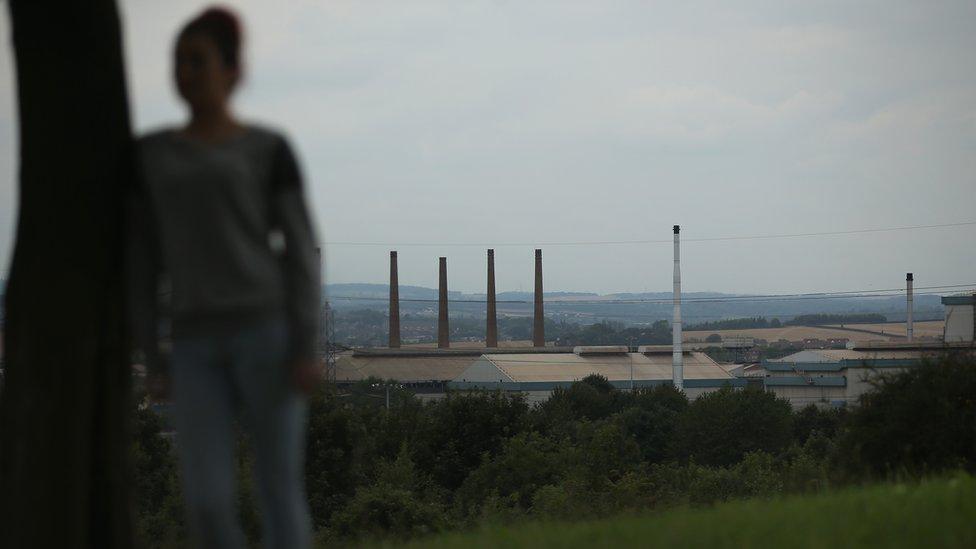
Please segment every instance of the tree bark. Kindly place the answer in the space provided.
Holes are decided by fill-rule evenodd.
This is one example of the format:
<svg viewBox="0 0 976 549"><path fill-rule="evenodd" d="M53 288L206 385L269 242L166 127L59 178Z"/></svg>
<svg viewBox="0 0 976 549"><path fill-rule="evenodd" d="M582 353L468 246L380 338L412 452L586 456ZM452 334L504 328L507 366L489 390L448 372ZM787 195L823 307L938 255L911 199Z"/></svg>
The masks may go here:
<svg viewBox="0 0 976 549"><path fill-rule="evenodd" d="M0 547L130 547L132 543L128 419L130 377L124 318L124 199L133 179L133 152L125 86L119 22L114 0L72 1L61 3L9 0L16 63L20 130L20 200L16 242L5 299L6 379L0 403Z"/></svg>

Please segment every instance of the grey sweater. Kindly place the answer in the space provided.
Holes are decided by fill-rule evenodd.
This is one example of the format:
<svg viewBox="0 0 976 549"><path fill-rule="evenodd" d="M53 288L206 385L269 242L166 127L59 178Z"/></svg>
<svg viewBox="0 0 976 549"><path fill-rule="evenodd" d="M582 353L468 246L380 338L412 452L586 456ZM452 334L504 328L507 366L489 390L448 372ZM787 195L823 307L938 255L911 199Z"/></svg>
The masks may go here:
<svg viewBox="0 0 976 549"><path fill-rule="evenodd" d="M161 316L159 296L160 280L167 277L171 288L170 305L173 337L205 335L283 313L289 323L293 359L314 357L320 289L319 261L312 225L305 203L299 168L289 145L280 133L252 125L244 133L221 143L209 144L186 137L173 128L150 133L137 142L142 178L129 204L129 243L130 300L135 342L145 353L150 370L159 370L158 336Z"/></svg>

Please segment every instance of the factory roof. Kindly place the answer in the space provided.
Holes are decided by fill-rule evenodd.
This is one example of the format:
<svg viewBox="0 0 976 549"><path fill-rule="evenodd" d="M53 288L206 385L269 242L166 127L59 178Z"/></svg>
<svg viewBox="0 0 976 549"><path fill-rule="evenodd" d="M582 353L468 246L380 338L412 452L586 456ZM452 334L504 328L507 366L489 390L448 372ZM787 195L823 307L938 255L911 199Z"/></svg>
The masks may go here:
<svg viewBox="0 0 976 549"><path fill-rule="evenodd" d="M890 367L902 367L916 365L923 359L938 356L938 351L918 349L889 349L882 348L875 350L842 349L836 350L804 350L779 359L764 360L762 364L767 371L779 372L799 370L804 371L840 371L848 368L873 367L881 368Z"/></svg>
<svg viewBox="0 0 976 549"><path fill-rule="evenodd" d="M344 354L336 361L336 382L353 382L372 377L407 382L447 381L453 379L480 356L447 355L407 356L354 356L350 354Z"/></svg>
<svg viewBox="0 0 976 549"><path fill-rule="evenodd" d="M976 300L976 291L968 291L954 294L950 296L944 296L940 299L943 305L973 305Z"/></svg>
<svg viewBox="0 0 976 549"><path fill-rule="evenodd" d="M672 357L670 353L628 353L609 355L581 355L573 353L553 354L485 354L457 376L454 381L469 382L572 382L593 374L599 374L611 381L624 381L630 379L632 366L634 380L672 380ZM684 353L684 379L734 379L731 375L704 353Z"/></svg>
<svg viewBox="0 0 976 549"><path fill-rule="evenodd" d="M811 349L802 351L777 359L771 359L766 362L773 363L834 363L842 361L877 360L920 359L926 353L917 349L880 349L876 350L860 349Z"/></svg>

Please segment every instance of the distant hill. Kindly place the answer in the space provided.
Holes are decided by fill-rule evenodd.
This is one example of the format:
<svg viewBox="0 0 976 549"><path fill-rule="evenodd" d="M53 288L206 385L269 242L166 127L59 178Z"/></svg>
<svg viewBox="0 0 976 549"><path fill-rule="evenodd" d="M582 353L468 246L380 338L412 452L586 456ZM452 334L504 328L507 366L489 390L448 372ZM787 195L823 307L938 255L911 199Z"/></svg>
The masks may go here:
<svg viewBox="0 0 976 549"><path fill-rule="evenodd" d="M771 299L715 292L689 292L683 294L684 302L682 310L684 321L690 324L727 319L761 317L786 321L801 315L858 314L883 315L887 321L902 321L906 318L904 296L889 296L873 298L817 298ZM544 292L546 316L554 319L584 323L618 321L627 324L650 324L657 320L670 320L672 315L671 292L652 292L601 294L582 292L557 292ZM344 310L367 309L386 312L389 289L387 284L327 284L324 289L334 307ZM399 288L401 314L437 311L437 289L402 284ZM506 291L497 293L499 315L526 316L533 314L533 292ZM451 316L483 316L485 312L485 294L449 291ZM943 309L939 295L915 295L915 320L943 319ZM616 300L635 301L631 303L607 303Z"/></svg>

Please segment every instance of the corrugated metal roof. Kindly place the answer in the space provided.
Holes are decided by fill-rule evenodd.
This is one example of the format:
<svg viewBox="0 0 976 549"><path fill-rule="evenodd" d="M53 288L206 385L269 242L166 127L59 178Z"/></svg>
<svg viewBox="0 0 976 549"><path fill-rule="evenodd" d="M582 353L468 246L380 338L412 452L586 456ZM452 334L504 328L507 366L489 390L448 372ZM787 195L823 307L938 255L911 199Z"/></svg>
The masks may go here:
<svg viewBox="0 0 976 549"><path fill-rule="evenodd" d="M630 380L632 364L634 379L647 380L670 380L672 376L671 354L638 354L581 356L570 353L555 354L487 354L483 356L509 379L518 382L547 381L574 381L592 374L599 374L612 381ZM684 354L684 379L733 379L731 375L705 354L696 352Z"/></svg>
<svg viewBox="0 0 976 549"><path fill-rule="evenodd" d="M806 350L795 353L782 358L769 360L766 362L775 363L835 363L845 360L853 361L866 360L886 360L909 359L917 359L933 354L918 350L905 349L907 350L890 349L868 350L833 349L825 350Z"/></svg>
<svg viewBox="0 0 976 549"><path fill-rule="evenodd" d="M336 366L336 381L341 382L358 381L372 376L384 379L392 379L402 382L442 381L452 380L472 363L480 358L477 356L435 356L413 357L354 357L348 354L339 357Z"/></svg>

